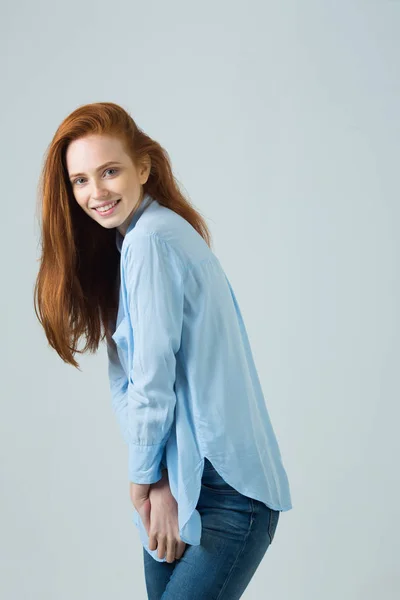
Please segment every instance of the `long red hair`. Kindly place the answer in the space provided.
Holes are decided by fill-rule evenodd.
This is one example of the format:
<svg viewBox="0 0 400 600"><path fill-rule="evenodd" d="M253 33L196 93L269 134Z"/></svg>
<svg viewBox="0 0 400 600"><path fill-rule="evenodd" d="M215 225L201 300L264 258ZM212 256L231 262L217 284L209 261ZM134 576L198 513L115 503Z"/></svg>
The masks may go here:
<svg viewBox="0 0 400 600"><path fill-rule="evenodd" d="M41 253L39 270L34 290L34 306L37 317L44 329L48 342L65 362L79 368L79 364L74 358L75 353L95 352L105 337L110 338L115 327L118 304L118 290L120 255L115 242L115 228L107 229L98 224L81 209L74 197L66 166L66 150L72 141L90 134L117 136L136 165L147 155L151 158L151 171L143 190L159 202L184 217L211 247L211 236L205 220L182 193L173 174L168 153L161 145L143 132L128 113L119 105L107 101L80 106L64 119L58 128L46 152L39 182L38 199L41 212ZM82 335L86 340L84 348L79 350L77 345Z"/></svg>

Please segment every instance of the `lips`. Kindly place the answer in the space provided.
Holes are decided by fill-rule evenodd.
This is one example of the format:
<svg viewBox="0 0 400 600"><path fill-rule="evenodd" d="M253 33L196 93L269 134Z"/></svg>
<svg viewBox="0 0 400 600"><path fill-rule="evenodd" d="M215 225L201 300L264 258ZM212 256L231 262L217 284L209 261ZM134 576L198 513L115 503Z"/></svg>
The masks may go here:
<svg viewBox="0 0 400 600"><path fill-rule="evenodd" d="M99 217L102 219L114 214L114 213L117 209L119 202L120 201L116 201L116 203L111 203L111 208L104 210L95 209Z"/></svg>
<svg viewBox="0 0 400 600"><path fill-rule="evenodd" d="M95 210L100 209L98 208L103 208L103 207L114 203L114 202L118 203L121 199L120 198L115 201L111 201L105 202L92 208Z"/></svg>

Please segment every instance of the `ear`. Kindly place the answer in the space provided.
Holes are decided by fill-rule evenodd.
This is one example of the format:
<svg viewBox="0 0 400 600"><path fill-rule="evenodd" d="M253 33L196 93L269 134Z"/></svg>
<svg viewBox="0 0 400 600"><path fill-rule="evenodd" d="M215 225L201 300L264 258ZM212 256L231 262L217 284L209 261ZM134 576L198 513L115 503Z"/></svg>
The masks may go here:
<svg viewBox="0 0 400 600"><path fill-rule="evenodd" d="M139 168L140 182L141 184L145 184L147 181L150 174L151 166L151 159L149 155L148 154L142 159L141 163L140 170Z"/></svg>

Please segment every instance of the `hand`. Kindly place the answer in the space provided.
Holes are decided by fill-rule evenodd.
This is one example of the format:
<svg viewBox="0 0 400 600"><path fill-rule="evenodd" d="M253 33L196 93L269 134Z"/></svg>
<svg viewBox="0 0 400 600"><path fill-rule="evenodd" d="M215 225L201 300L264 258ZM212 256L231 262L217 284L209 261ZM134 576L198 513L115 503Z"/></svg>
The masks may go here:
<svg viewBox="0 0 400 600"><path fill-rule="evenodd" d="M148 534L149 534L150 524L150 508L149 491L152 484L137 484L130 481L130 497L133 504L139 515Z"/></svg>
<svg viewBox="0 0 400 600"><path fill-rule="evenodd" d="M163 470L161 480L150 486L149 496L151 509L150 518L149 543L149 549L152 550L158 549L158 556L160 559L164 558L166 553L166 562L171 563L182 557L187 544L180 539L179 532L177 503L171 492L168 477L168 470Z"/></svg>

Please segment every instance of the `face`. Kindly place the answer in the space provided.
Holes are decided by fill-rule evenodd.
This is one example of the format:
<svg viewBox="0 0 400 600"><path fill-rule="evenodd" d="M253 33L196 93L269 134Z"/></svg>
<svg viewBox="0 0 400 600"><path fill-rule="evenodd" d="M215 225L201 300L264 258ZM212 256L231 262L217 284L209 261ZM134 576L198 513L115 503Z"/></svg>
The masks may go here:
<svg viewBox="0 0 400 600"><path fill-rule="evenodd" d="M69 143L66 153L67 170L74 196L80 207L92 218L102 226L108 228L118 228L121 234L125 234L132 217L143 196L143 186L147 181L150 171L150 163L139 167L134 164L131 158L125 151L120 138L100 135L89 135Z"/></svg>

